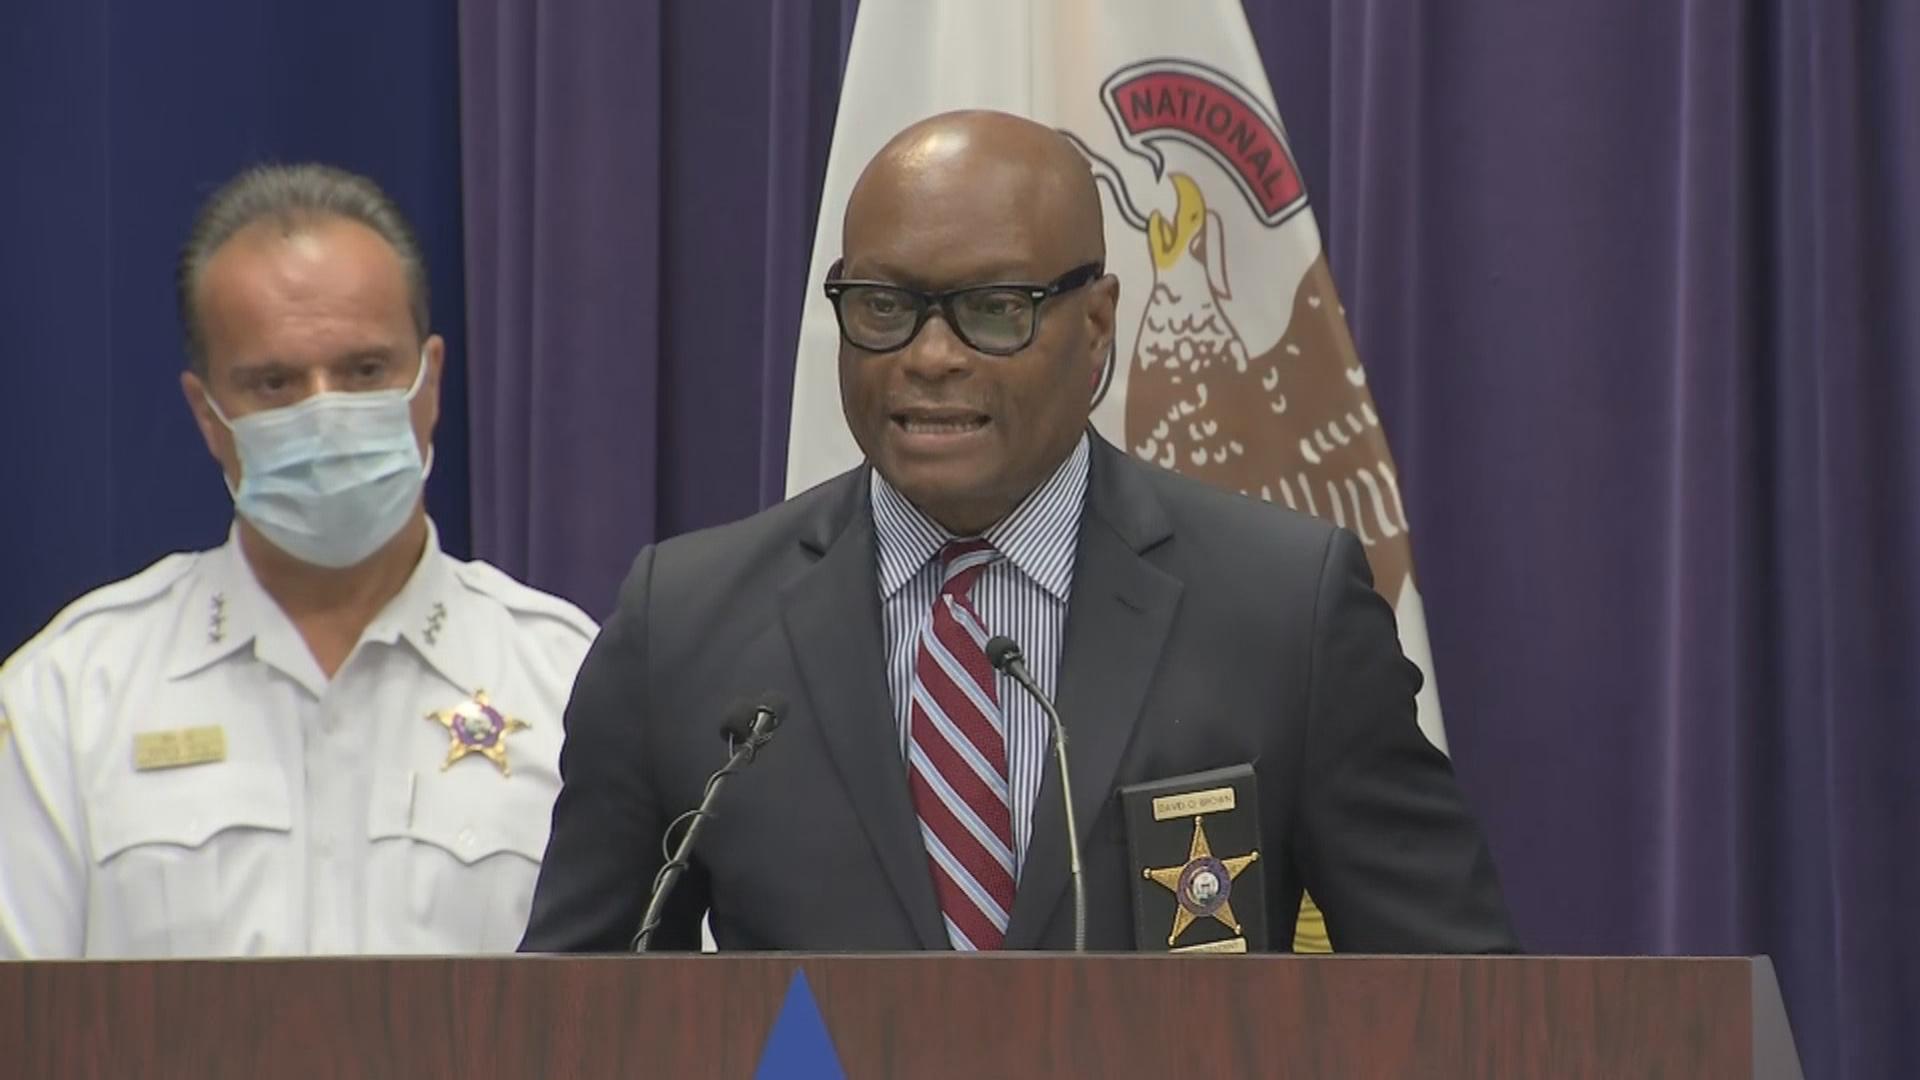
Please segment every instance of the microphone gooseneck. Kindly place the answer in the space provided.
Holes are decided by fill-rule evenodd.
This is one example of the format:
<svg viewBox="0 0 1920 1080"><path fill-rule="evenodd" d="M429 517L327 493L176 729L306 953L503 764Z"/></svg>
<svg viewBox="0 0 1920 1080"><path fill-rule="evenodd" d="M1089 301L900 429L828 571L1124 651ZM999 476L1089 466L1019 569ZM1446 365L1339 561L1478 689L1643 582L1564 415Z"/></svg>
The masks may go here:
<svg viewBox="0 0 1920 1080"><path fill-rule="evenodd" d="M1074 952L1085 952L1086 898L1077 824L1067 756L1067 737L1063 722L1056 708L1033 680L1025 664L1022 652L1017 644L1005 636L995 636L987 642L985 653L994 668L1008 675L1041 706L1051 724L1057 769L1060 777L1067 835L1070 871L1074 902Z"/></svg>
<svg viewBox="0 0 1920 1080"><path fill-rule="evenodd" d="M737 708L720 727L720 734L727 742L730 754L728 761L708 779L699 807L675 818L662 833L662 853L667 859L655 876L643 918L630 944L633 952L645 952L664 915L665 904L679 878L688 867L696 838L704 822L713 816L713 806L725 779L754 761L760 749L769 743L786 707L785 700L768 693L751 705ZM687 826L678 843L669 852L668 845L673 831L684 822Z"/></svg>

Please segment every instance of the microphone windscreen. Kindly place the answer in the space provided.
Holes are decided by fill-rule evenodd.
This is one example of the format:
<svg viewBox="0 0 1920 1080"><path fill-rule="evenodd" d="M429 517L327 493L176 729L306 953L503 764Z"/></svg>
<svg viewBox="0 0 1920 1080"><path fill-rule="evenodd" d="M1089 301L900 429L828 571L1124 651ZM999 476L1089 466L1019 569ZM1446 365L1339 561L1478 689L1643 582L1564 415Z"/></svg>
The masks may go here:
<svg viewBox="0 0 1920 1080"><path fill-rule="evenodd" d="M988 641L984 651L995 670L1006 671L1009 664L1023 659L1020 648L1008 637L997 635Z"/></svg>
<svg viewBox="0 0 1920 1080"><path fill-rule="evenodd" d="M731 704L719 729L721 737L730 743L746 739L752 735L756 721L762 712L767 713L768 719L764 730L769 733L779 726L788 707L787 701L783 696L769 691L752 698L739 699Z"/></svg>
<svg viewBox="0 0 1920 1080"><path fill-rule="evenodd" d="M757 704L753 700L741 699L730 705L719 728L719 733L724 740L731 742L746 739L751 733L758 709Z"/></svg>
<svg viewBox="0 0 1920 1080"><path fill-rule="evenodd" d="M765 710L770 716L767 726L769 731L779 726L789 709L789 703L784 696L770 690L761 693L758 697L756 703L757 708Z"/></svg>

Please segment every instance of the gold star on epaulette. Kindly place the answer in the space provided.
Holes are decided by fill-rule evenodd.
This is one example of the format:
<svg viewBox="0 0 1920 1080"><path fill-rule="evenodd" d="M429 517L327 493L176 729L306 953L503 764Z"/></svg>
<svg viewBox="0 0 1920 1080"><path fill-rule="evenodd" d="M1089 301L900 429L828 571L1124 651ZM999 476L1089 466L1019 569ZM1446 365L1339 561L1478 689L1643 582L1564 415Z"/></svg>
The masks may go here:
<svg viewBox="0 0 1920 1080"><path fill-rule="evenodd" d="M450 734L449 750L442 766L443 771L465 756L478 754L493 762L503 776L511 774L506 737L516 732L528 729L530 725L524 721L506 716L490 703L485 690L476 692L470 700L464 701L452 708L428 714L426 718L447 728Z"/></svg>
<svg viewBox="0 0 1920 1080"><path fill-rule="evenodd" d="M1182 866L1143 870L1143 876L1174 892L1176 903L1168 946L1172 947L1184 931L1198 918L1214 918L1239 935L1243 933L1230 905L1231 882L1259 857L1257 851L1241 856L1222 859L1212 856L1200 816L1196 815L1189 859Z"/></svg>

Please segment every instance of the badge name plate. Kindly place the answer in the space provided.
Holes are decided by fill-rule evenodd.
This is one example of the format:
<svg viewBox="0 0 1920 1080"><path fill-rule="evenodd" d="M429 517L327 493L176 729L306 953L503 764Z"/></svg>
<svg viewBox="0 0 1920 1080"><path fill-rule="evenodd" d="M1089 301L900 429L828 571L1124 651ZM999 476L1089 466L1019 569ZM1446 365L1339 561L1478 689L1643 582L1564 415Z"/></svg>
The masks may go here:
<svg viewBox="0 0 1920 1080"><path fill-rule="evenodd" d="M1155 797L1152 801L1153 818L1157 821L1201 815L1235 809L1236 797L1232 787L1224 787L1195 792L1188 794Z"/></svg>
<svg viewBox="0 0 1920 1080"><path fill-rule="evenodd" d="M134 737L134 767L136 771L149 771L220 762L226 760L227 748L224 727L212 725L161 731L136 733Z"/></svg>

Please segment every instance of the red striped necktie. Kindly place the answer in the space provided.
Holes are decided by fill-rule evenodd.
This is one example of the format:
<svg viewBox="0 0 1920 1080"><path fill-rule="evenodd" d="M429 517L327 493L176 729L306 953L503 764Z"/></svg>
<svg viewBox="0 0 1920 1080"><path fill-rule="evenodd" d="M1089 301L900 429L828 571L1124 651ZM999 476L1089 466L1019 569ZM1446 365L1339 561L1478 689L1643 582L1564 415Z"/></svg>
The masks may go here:
<svg viewBox="0 0 1920 1080"><path fill-rule="evenodd" d="M1015 894L1006 730L993 670L984 650L988 636L969 595L986 567L1001 557L985 540L952 541L942 549L943 582L920 634L913 675L909 745L909 782L950 942L957 951L990 950L1001 948Z"/></svg>

